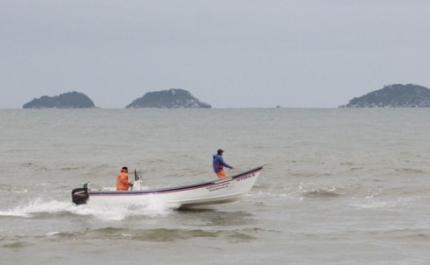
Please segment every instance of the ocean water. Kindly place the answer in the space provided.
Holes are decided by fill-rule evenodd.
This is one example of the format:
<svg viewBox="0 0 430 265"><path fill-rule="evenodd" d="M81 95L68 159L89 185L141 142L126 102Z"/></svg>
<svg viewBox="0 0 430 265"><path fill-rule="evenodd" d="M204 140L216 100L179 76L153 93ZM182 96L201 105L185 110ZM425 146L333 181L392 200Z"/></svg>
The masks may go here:
<svg viewBox="0 0 430 265"><path fill-rule="evenodd" d="M287 264L430 264L430 109L123 109L43 110L0 110L0 264ZM211 158L218 148L223 148L225 161L235 167L227 173L234 174L262 165L266 165L252 191L238 203L207 210L172 210L159 203L107 206L103 208L72 205L70 191L90 180L92 189L114 189L116 175L122 166L140 171L148 189L198 183L216 178L211 169Z"/></svg>

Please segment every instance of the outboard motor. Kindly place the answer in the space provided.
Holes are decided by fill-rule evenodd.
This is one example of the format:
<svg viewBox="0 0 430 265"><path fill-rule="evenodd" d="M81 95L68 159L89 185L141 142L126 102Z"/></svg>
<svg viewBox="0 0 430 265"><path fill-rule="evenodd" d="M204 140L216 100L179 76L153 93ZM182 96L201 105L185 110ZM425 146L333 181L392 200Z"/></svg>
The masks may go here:
<svg viewBox="0 0 430 265"><path fill-rule="evenodd" d="M87 201L89 197L88 190L88 183L87 183L83 185L83 188L79 188L73 189L71 193L72 197L72 202L76 204L76 205L85 204L86 204Z"/></svg>

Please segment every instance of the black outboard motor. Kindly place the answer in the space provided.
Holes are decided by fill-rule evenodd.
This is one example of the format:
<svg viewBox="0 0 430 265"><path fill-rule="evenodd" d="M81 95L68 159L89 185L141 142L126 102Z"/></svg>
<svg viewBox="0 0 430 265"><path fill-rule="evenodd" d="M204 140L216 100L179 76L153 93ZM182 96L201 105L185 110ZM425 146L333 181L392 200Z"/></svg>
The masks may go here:
<svg viewBox="0 0 430 265"><path fill-rule="evenodd" d="M73 189L71 193L72 197L72 202L76 204L76 205L85 204L86 204L87 201L89 197L88 190L88 183L84 184L83 188L79 188Z"/></svg>

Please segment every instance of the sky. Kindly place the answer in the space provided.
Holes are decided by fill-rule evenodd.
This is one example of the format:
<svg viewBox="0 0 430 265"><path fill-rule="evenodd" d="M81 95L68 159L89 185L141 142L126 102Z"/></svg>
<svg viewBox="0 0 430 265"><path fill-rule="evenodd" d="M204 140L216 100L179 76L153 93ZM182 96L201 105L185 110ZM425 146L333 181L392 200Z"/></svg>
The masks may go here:
<svg viewBox="0 0 430 265"><path fill-rule="evenodd" d="M96 106L103 108L122 108L149 92L179 88L189 91L193 96L215 108L272 108L279 106L286 108L336 108L352 99L392 84L415 84L430 88L430 0L244 0L149 0L0 0L0 109L18 109L31 100L45 95L54 96L73 91L81 92L93 100Z"/></svg>

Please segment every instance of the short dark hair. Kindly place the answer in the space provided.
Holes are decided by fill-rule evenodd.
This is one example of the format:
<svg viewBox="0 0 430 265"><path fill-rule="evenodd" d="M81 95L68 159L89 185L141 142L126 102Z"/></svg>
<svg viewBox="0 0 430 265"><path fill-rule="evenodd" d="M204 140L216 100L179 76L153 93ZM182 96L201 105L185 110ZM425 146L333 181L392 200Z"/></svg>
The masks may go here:
<svg viewBox="0 0 430 265"><path fill-rule="evenodd" d="M224 151L225 150L219 149L217 150L217 154L221 155Z"/></svg>
<svg viewBox="0 0 430 265"><path fill-rule="evenodd" d="M128 168L126 167L122 167L122 170L127 170L128 172Z"/></svg>

